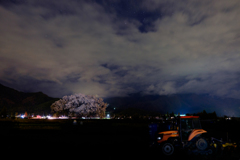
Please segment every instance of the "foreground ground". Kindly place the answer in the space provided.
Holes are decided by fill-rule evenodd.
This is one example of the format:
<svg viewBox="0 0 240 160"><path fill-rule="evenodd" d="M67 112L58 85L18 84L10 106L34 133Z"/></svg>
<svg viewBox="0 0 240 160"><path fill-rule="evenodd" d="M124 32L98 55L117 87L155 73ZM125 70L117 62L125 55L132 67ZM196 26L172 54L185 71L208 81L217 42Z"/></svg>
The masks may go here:
<svg viewBox="0 0 240 160"><path fill-rule="evenodd" d="M58 158L66 157L71 158L104 159L108 160L117 159L125 160L132 159L174 159L178 158L193 159L234 159L238 160L240 158L238 149L232 152L224 152L220 154L212 156L196 156L192 157L187 155L181 151L174 157L164 157L160 152L158 148L153 149L149 147L149 140L148 125L152 122L149 120L140 121L128 120L32 120L24 119L22 120L0 120L0 130L2 154L11 157L15 156L20 157L25 157L34 156L34 158L41 157L45 158L49 157ZM239 142L239 133L238 129L240 122L219 122L215 123L209 122L203 122L202 124L203 128L207 130L211 136L218 138L223 138L223 140L231 139L234 141Z"/></svg>

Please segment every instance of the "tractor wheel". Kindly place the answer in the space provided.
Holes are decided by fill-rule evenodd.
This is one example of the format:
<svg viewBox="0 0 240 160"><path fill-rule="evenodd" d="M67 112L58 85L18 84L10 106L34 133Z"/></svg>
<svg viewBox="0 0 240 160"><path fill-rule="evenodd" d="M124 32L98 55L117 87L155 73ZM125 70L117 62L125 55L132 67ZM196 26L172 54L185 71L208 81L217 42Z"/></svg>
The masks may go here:
<svg viewBox="0 0 240 160"><path fill-rule="evenodd" d="M162 147L162 151L164 155L170 156L174 154L174 147L171 143L167 142L163 144Z"/></svg>
<svg viewBox="0 0 240 160"><path fill-rule="evenodd" d="M207 149L208 147L208 142L203 138L199 138L196 142L196 146L199 150L203 150L202 151Z"/></svg>

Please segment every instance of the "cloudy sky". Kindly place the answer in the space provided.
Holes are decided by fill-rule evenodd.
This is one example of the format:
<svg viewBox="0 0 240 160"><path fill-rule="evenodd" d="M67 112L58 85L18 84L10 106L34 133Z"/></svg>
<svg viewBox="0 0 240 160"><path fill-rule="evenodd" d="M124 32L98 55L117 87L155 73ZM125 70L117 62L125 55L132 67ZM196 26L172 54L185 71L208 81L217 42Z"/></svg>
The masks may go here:
<svg viewBox="0 0 240 160"><path fill-rule="evenodd" d="M78 93L98 95L102 97L119 96L125 96L131 93L141 92L147 94L154 94L165 95L183 93L207 94L216 96L236 98L240 99L240 0L124 0L20 0L0 0L0 83L24 92L32 92L41 91L53 97L60 97L70 94Z"/></svg>

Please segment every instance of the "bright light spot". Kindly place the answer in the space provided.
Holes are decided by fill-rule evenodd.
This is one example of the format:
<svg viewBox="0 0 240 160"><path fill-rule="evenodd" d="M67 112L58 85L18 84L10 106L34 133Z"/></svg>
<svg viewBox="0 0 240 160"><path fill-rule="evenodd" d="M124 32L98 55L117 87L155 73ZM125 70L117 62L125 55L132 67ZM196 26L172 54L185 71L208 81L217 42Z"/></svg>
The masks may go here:
<svg viewBox="0 0 240 160"><path fill-rule="evenodd" d="M56 119L56 117L50 117L47 119Z"/></svg>
<svg viewBox="0 0 240 160"><path fill-rule="evenodd" d="M56 119L56 117L47 116L48 119Z"/></svg>
<svg viewBox="0 0 240 160"><path fill-rule="evenodd" d="M186 114L180 114L180 116L186 116Z"/></svg>
<svg viewBox="0 0 240 160"><path fill-rule="evenodd" d="M62 119L68 119L68 117L64 116L58 118Z"/></svg>

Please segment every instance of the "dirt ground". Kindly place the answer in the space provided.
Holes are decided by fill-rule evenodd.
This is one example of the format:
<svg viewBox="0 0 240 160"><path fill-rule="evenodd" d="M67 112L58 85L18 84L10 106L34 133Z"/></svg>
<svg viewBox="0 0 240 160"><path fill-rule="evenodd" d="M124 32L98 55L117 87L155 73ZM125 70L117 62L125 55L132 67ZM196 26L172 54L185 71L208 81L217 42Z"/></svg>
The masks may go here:
<svg viewBox="0 0 240 160"><path fill-rule="evenodd" d="M180 151L172 157L166 157L162 155L159 148L149 148L149 130L148 125L152 122L149 120L142 120L138 121L130 120L32 120L25 119L27 120L1 120L0 122L1 149L2 156L6 154L6 156L13 157L13 156L20 157L31 158L31 154L35 158L45 158L49 157L56 158L61 158L65 157L69 158L102 159L110 160L151 159L174 159L178 158L193 159L233 159L240 160L240 151L236 150L232 152L224 152L220 154L212 156L189 156L182 151ZM216 138L231 139L234 141L239 142L239 133L238 129L240 122L223 122L218 122L220 123L203 122L202 125L203 129L209 130L209 136L215 136Z"/></svg>

